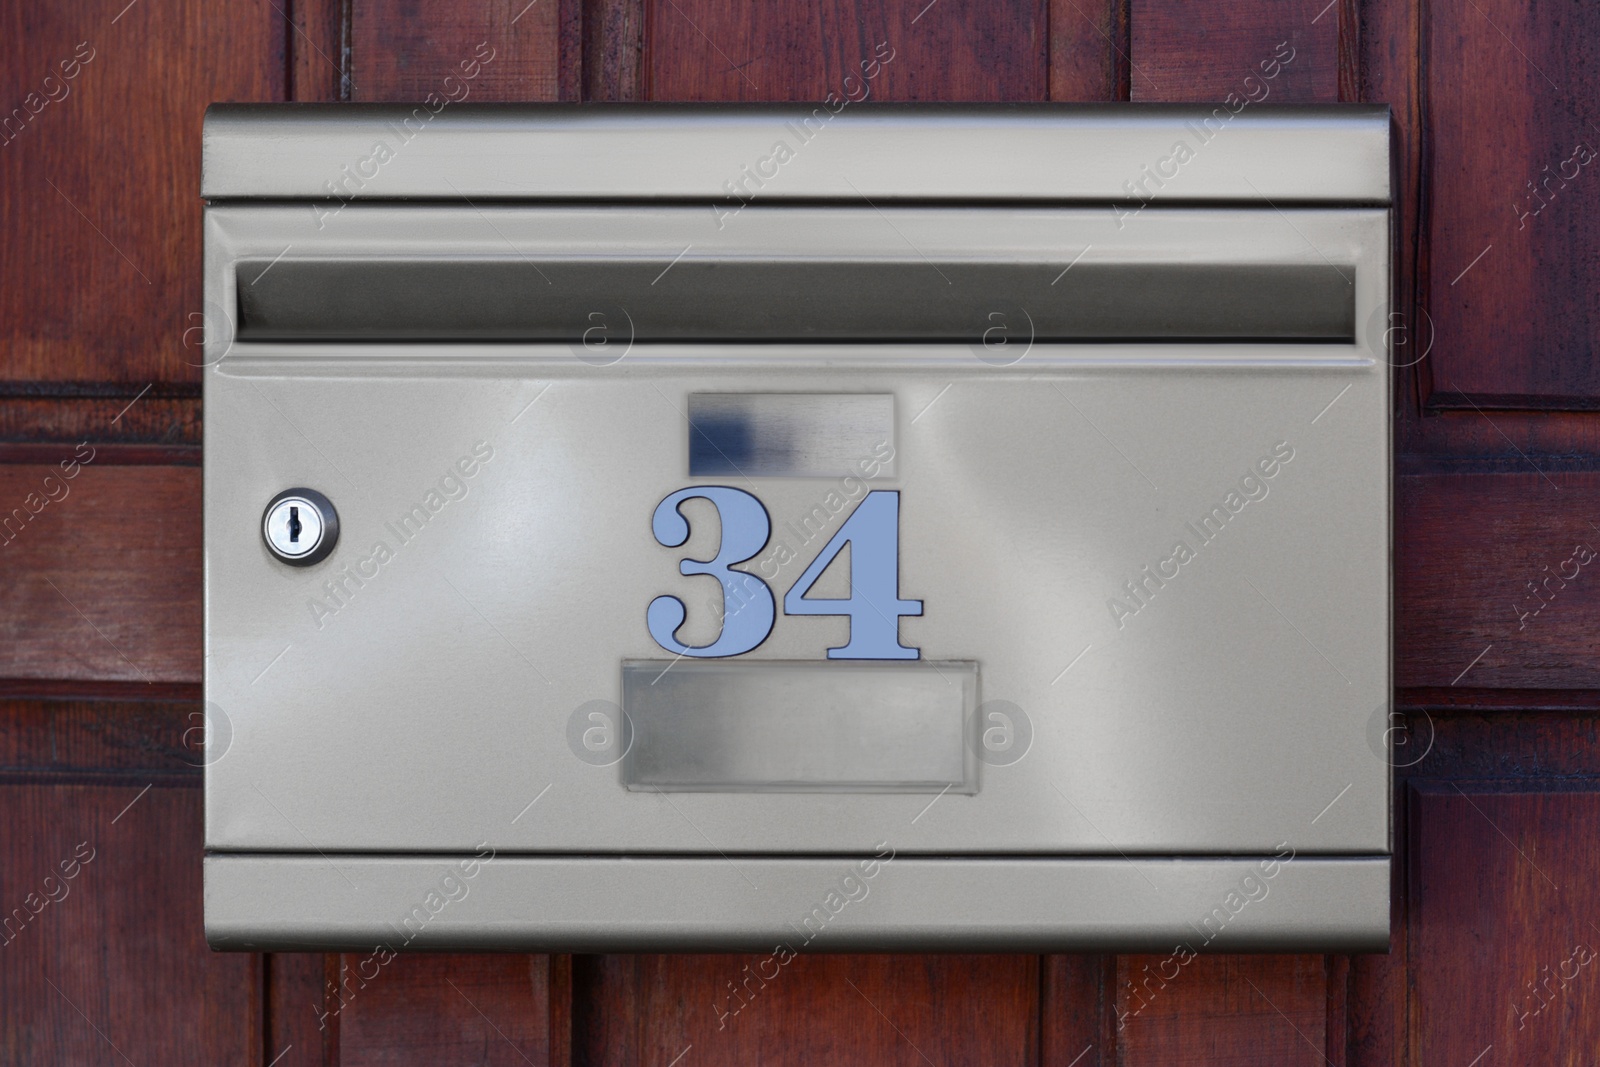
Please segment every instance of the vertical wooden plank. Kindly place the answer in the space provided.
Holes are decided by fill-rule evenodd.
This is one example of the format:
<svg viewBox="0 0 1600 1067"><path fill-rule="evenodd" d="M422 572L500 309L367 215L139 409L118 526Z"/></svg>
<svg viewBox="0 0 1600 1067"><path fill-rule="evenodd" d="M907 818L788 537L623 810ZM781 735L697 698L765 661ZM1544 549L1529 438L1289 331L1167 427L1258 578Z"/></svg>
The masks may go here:
<svg viewBox="0 0 1600 1067"><path fill-rule="evenodd" d="M1054 101L1111 101L1128 99L1129 52L1127 0L1049 0L1049 98Z"/></svg>
<svg viewBox="0 0 1600 1067"><path fill-rule="evenodd" d="M549 978L548 982L550 1067L573 1067L573 1017L572 1006L573 984L573 958L570 954L548 956Z"/></svg>
<svg viewBox="0 0 1600 1067"><path fill-rule="evenodd" d="M339 1067L390 1067L399 1065L470 1062L491 1067L520 1067L529 1063L550 1063L549 973L548 957L520 955L383 954L375 953L343 955L335 1006L339 1017Z"/></svg>
<svg viewBox="0 0 1600 1067"><path fill-rule="evenodd" d="M1327 5L1263 0L1213 0L1202 7L1173 0L1134 0L1131 13L1132 100L1218 102L1232 98L1245 104L1332 102L1339 100L1339 0L1328 0Z"/></svg>
<svg viewBox="0 0 1600 1067"><path fill-rule="evenodd" d="M265 957L266 1011L264 1062L275 1067L320 1067L329 1061L326 1052L328 1027L337 1021L326 1014L324 956L310 953L270 954Z"/></svg>
<svg viewBox="0 0 1600 1067"><path fill-rule="evenodd" d="M1326 967L1322 956L1198 956L1181 963L1178 956L1120 956L1117 985L1118 1050L1120 1067L1254 1067L1260 1065L1317 1067L1325 1063L1327 1007Z"/></svg>
<svg viewBox="0 0 1600 1067"><path fill-rule="evenodd" d="M286 44L289 56L288 75L288 99L299 102L331 102L349 99L350 88L347 67L347 17L351 9L344 0L294 0L282 9L289 22Z"/></svg>
<svg viewBox="0 0 1600 1067"><path fill-rule="evenodd" d="M557 30L558 38L556 67L557 81L557 99L563 102L576 102L583 99L583 65L584 37L583 28L584 0L558 0Z"/></svg>
<svg viewBox="0 0 1600 1067"><path fill-rule="evenodd" d="M200 126L205 105L217 100L276 100L285 95L284 21L270 4L218 4L197 0L145 0L132 6L68 0L57 3L11 3L0 9L0 232L5 234L4 286L0 286L0 341L6 354L3 378L14 381L124 382L131 395L151 382L195 382L199 374L181 340L189 311L200 312Z"/></svg>
<svg viewBox="0 0 1600 1067"><path fill-rule="evenodd" d="M424 103L435 113L453 103L495 101L554 101L560 98L562 0L374 0L353 5L351 27L351 96L357 101L399 101Z"/></svg>
<svg viewBox="0 0 1600 1067"><path fill-rule="evenodd" d="M1419 1063L1546 1064L1591 1062L1600 1039L1600 895L1593 878L1600 861L1595 827L1600 825L1600 793L1589 791L1546 792L1554 781L1497 788L1493 785L1422 782L1413 784L1413 891L1411 904L1416 1040Z"/></svg>
<svg viewBox="0 0 1600 1067"><path fill-rule="evenodd" d="M753 5L735 0L647 0L647 21L650 31L646 60L649 98L656 100L823 101L831 94L837 100L958 101L1044 100L1048 93L1048 34L1044 0L832 0L816 5L786 4Z"/></svg>
<svg viewBox="0 0 1600 1067"><path fill-rule="evenodd" d="M1326 980L1326 1017L1323 1031L1325 1042L1324 1056L1330 1067L1347 1067L1347 1038L1349 1022L1348 1007L1351 957L1344 955L1325 956Z"/></svg>
<svg viewBox="0 0 1600 1067"><path fill-rule="evenodd" d="M1589 113L1600 83L1600 9L1584 3L1531 7L1515 0L1445 0L1425 7L1426 134L1432 156L1450 162L1429 172L1430 216L1425 233L1430 266L1426 280L1427 304L1440 333L1430 405L1439 407L1600 409L1600 373L1592 357L1600 332L1600 313L1592 296L1600 282L1600 226L1590 208L1600 187L1600 133ZM1490 151L1483 131L1495 131Z"/></svg>
<svg viewBox="0 0 1600 1067"><path fill-rule="evenodd" d="M263 1043L261 961L257 955L212 953L202 938L201 817L195 704L38 703L6 701L0 709L0 1064L234 1063L259 1066Z"/></svg>
<svg viewBox="0 0 1600 1067"><path fill-rule="evenodd" d="M1114 957L1095 955L1045 955L1040 960L1040 1067L1105 1067L1116 1063L1115 1028L1110 999L1115 982L1116 966Z"/></svg>
<svg viewBox="0 0 1600 1067"><path fill-rule="evenodd" d="M621 102L645 99L643 63L645 36L645 0L584 0L582 20L582 91L584 100Z"/></svg>
<svg viewBox="0 0 1600 1067"><path fill-rule="evenodd" d="M1361 13L1359 0L1339 0L1336 10L1338 18L1338 101L1343 102L1364 102L1366 98L1362 97L1363 75L1363 57L1361 31Z"/></svg>
<svg viewBox="0 0 1600 1067"><path fill-rule="evenodd" d="M775 1067L821 1063L833 1065L1022 1064L1038 1062L1039 970L1037 956L795 955L718 955L577 957L574 1007L584 1039L575 1044L575 1062L631 1067L636 1064L694 1063L706 1067L738 1067L757 1062Z"/></svg>
<svg viewBox="0 0 1600 1067"><path fill-rule="evenodd" d="M639 979L643 957L622 955L574 955L572 959L572 1004L573 1062L588 1067L636 1067L640 1062L641 1015L646 1009Z"/></svg>
<svg viewBox="0 0 1600 1067"><path fill-rule="evenodd" d="M1431 369L1432 326L1416 306L1418 271L1417 247L1421 207L1421 102L1418 89L1419 33L1418 0L1363 0L1360 13L1365 32L1360 35L1360 101L1388 103L1392 110L1396 186L1393 260L1395 305L1391 308L1392 339L1400 356L1394 361L1403 367L1395 383L1402 391L1398 407L1403 416L1396 431L1396 451L1408 448L1414 440L1418 398L1424 394L1423 381Z"/></svg>
<svg viewBox="0 0 1600 1067"><path fill-rule="evenodd" d="M1388 954L1367 954L1350 957L1344 1030L1338 1035L1346 1054L1345 1067L1388 1067L1416 1062L1408 1053L1409 947L1407 857L1410 819L1404 783L1393 786L1392 807L1394 859L1391 874L1390 948ZM1404 719L1408 731L1416 721L1415 738L1426 728L1429 732L1427 750L1403 757L1398 763L1426 762L1432 753L1431 728L1420 725L1431 720L1424 714Z"/></svg>
<svg viewBox="0 0 1600 1067"><path fill-rule="evenodd" d="M0 1063L206 1062L260 1063L260 960L248 954L216 955L204 945L201 920L200 791L167 778L127 775L120 784L74 784L69 781L1 784L0 875ZM7 709L8 728L17 728L14 706Z"/></svg>

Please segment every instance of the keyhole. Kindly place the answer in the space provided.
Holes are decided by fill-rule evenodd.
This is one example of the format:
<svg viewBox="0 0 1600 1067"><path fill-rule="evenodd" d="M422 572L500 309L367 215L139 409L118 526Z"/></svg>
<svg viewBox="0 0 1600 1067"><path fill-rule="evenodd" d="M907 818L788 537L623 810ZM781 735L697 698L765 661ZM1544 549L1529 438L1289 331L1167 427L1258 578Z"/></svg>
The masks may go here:
<svg viewBox="0 0 1600 1067"><path fill-rule="evenodd" d="M289 539L291 543L297 543L302 529L302 525L299 518L297 506L291 506L288 526L289 532Z"/></svg>

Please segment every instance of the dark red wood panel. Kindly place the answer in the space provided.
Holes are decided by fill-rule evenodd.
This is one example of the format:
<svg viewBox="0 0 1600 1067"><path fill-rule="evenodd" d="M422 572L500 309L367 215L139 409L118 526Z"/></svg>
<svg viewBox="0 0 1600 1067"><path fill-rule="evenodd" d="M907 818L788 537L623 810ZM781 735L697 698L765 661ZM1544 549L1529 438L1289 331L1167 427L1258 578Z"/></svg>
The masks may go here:
<svg viewBox="0 0 1600 1067"><path fill-rule="evenodd" d="M113 680L141 686L199 682L201 674L201 564L200 469L192 466L117 465L118 447L62 444L55 463L0 464L0 563L7 578L0 586L0 679L67 679L87 682Z"/></svg>
<svg viewBox="0 0 1600 1067"><path fill-rule="evenodd" d="M590 101L634 101L643 99L643 60L645 33L643 0L584 0L581 13L581 98Z"/></svg>
<svg viewBox="0 0 1600 1067"><path fill-rule="evenodd" d="M352 5L351 99L362 101L400 100L426 103L430 113L467 101L552 101L560 98L558 65L561 27L561 0L375 0Z"/></svg>
<svg viewBox="0 0 1600 1067"><path fill-rule="evenodd" d="M203 941L201 902L201 795L194 751L184 748L192 707L164 705L53 705L0 703L0 1059L4 1064L256 1063L260 1061L260 956L212 954Z"/></svg>
<svg viewBox="0 0 1600 1067"><path fill-rule="evenodd" d="M614 956L574 961L575 1062L611 1065L798 1065L824 1063L832 1065L1021 1064L1036 1062L1039 1003L1038 958L1033 956L779 955Z"/></svg>
<svg viewBox="0 0 1600 1067"><path fill-rule="evenodd" d="M1108 101L1128 99L1129 53L1127 6L1120 0L1049 0L1049 96L1052 101Z"/></svg>
<svg viewBox="0 0 1600 1067"><path fill-rule="evenodd" d="M1416 999L1412 1013L1420 1063L1582 1064L1592 1062L1600 1039L1600 899L1593 874L1600 865L1600 845L1592 829L1600 824L1600 796L1590 783L1561 786L1547 781L1504 793L1487 784L1419 783L1413 788L1412 963Z"/></svg>
<svg viewBox="0 0 1600 1067"><path fill-rule="evenodd" d="M1600 9L1579 0L1533 5L1514 0L1446 0L1425 6L1426 126L1431 157L1442 162L1428 173L1427 266L1423 301L1438 331L1439 349L1432 366L1432 405L1600 409L1600 371L1593 357L1600 334L1600 311L1593 297L1600 281L1600 223L1590 209L1600 189L1600 135L1592 106L1600 87Z"/></svg>
<svg viewBox="0 0 1600 1067"><path fill-rule="evenodd" d="M1198 956L1175 952L1167 955L1119 957L1117 975L1118 1067L1222 1067L1260 1065L1316 1067L1327 1062L1327 970L1324 956Z"/></svg>
<svg viewBox="0 0 1600 1067"><path fill-rule="evenodd" d="M25 381L115 381L139 388L152 381L198 381L182 340L189 312L200 312L200 125L205 106L216 100L272 100L284 97L283 18L271 2L211 4L201 0L143 0L135 4L71 2L12 3L0 12L0 231L5 237L4 285L0 287L0 342L5 346L4 378Z"/></svg>
<svg viewBox="0 0 1600 1067"><path fill-rule="evenodd" d="M140 387L107 389L104 396L19 396L0 399L0 462L17 462L16 450L7 445L23 444L36 447L66 443L68 452L79 441L150 443L193 448L193 462L198 462L201 427L199 398L196 389L186 389L183 395L162 395L167 391ZM76 382L63 387L76 391L82 387Z"/></svg>
<svg viewBox="0 0 1600 1067"><path fill-rule="evenodd" d="M1086 954L1048 955L1041 958L1040 1015L1040 1067L1106 1067L1116 1063L1116 1035L1114 1006L1116 978L1116 961L1114 957Z"/></svg>
<svg viewBox="0 0 1600 1067"><path fill-rule="evenodd" d="M350 99L348 72L342 60L346 55L349 6L341 0L297 0L284 8L284 13L291 21L286 37L289 65L288 98L293 101L330 102Z"/></svg>
<svg viewBox="0 0 1600 1067"><path fill-rule="evenodd" d="M1232 99L1238 111L1260 103L1334 102L1340 99L1339 0L1326 0L1326 4L1277 0L1213 0L1201 9L1190 3L1135 3L1131 4L1131 94L1133 100L1221 102Z"/></svg>
<svg viewBox="0 0 1600 1067"><path fill-rule="evenodd" d="M265 1062L273 1067L317 1067L336 1060L337 1017L328 1017L327 1010L323 954L272 954L263 956L266 993L264 1002ZM276 1064L273 1057L282 1057Z"/></svg>
<svg viewBox="0 0 1600 1067"><path fill-rule="evenodd" d="M819 4L755 4L726 0L646 0L649 32L646 51L647 96L653 100L825 101L831 96L841 108L866 99L908 101L974 101L1045 100L1048 94L1046 6L1042 0L883 0L877 3L834 0Z"/></svg>
<svg viewBox="0 0 1600 1067"><path fill-rule="evenodd" d="M330 992L325 1005L338 1016L339 1067L395 1067L414 1064L472 1063L492 1067L550 1063L550 956L397 954L376 952L341 956L336 989Z"/></svg>
<svg viewBox="0 0 1600 1067"><path fill-rule="evenodd" d="M1397 682L1402 688L1600 688L1600 657L1596 657L1593 624L1600 610L1600 555L1600 532L1592 503L1600 489L1600 476L1593 473L1434 475L1399 478L1396 510Z"/></svg>

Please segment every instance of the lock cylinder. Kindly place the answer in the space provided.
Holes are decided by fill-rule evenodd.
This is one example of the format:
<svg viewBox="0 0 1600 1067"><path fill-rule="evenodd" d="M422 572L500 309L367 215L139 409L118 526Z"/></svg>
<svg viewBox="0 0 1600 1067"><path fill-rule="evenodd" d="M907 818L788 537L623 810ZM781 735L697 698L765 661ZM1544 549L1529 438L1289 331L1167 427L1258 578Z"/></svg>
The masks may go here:
<svg viewBox="0 0 1600 1067"><path fill-rule="evenodd" d="M337 544L339 530L337 512L327 497L317 491L305 488L293 488L281 492L270 501L263 514L262 535L267 548L279 561L292 566L311 566L325 559Z"/></svg>

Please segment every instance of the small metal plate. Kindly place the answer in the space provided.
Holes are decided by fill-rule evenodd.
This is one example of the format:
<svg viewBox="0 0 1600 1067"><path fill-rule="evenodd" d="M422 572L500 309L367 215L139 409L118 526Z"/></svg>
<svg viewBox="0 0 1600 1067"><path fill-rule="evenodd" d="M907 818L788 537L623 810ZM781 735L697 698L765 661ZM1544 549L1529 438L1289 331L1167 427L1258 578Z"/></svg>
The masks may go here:
<svg viewBox="0 0 1600 1067"><path fill-rule="evenodd" d="M861 473L862 457L874 457L873 477L893 478L895 472L892 446L895 439L894 396L890 393L694 393L688 399L690 477L765 476L828 478Z"/></svg>
<svg viewBox="0 0 1600 1067"><path fill-rule="evenodd" d="M632 745L623 762L623 781L630 789L707 792L977 792L977 762L969 733L976 705L979 672L976 663L701 662L632 661L623 665L623 707L632 724Z"/></svg>

